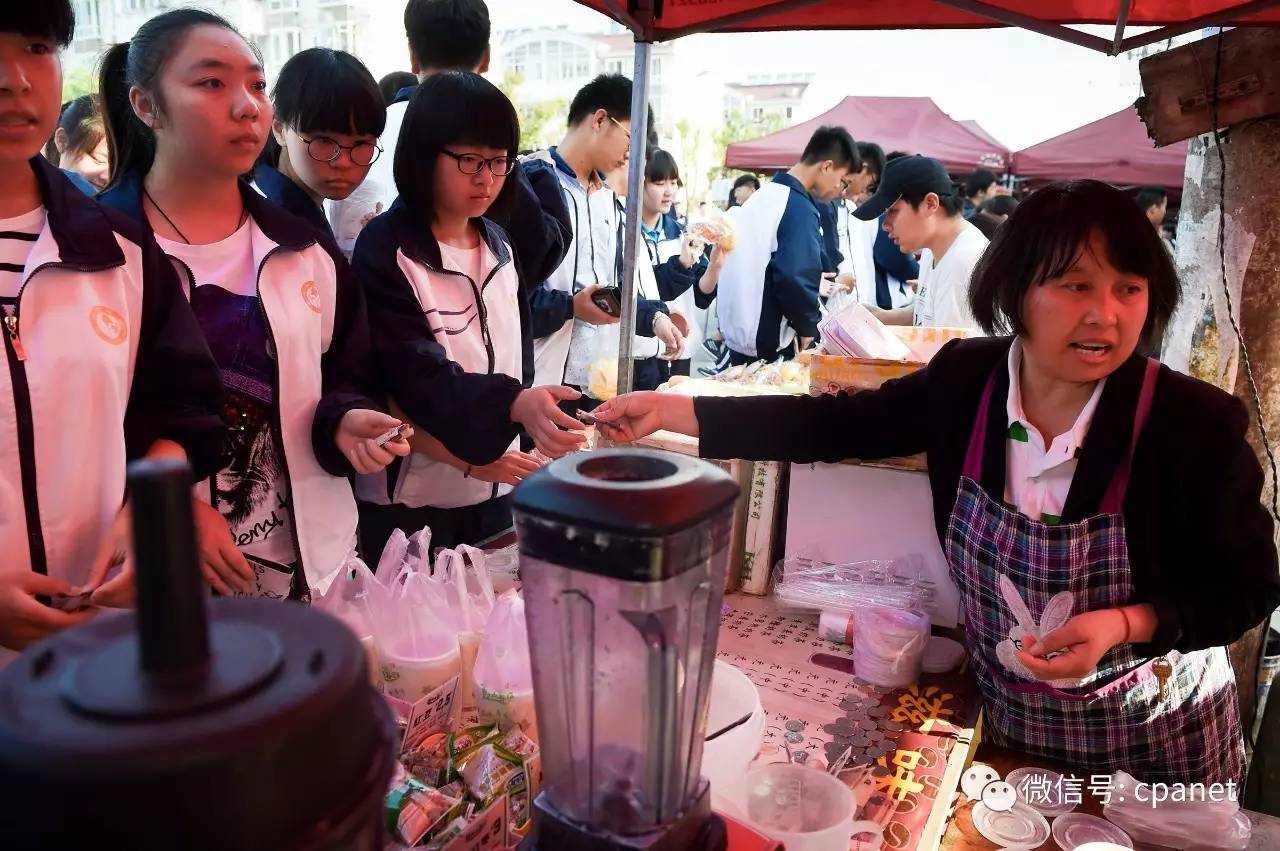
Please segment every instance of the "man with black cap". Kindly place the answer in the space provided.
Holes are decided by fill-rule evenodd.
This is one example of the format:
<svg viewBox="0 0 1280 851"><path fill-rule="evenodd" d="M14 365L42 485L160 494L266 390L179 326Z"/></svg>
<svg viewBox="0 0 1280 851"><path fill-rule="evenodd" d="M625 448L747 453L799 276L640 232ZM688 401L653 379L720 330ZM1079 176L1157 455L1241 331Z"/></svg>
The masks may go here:
<svg viewBox="0 0 1280 851"><path fill-rule="evenodd" d="M988 245L987 238L962 216L964 199L956 190L944 166L936 160L917 155L894 160L887 165L876 193L853 212L856 218L869 221L885 213L884 229L901 250L907 253L921 253L917 297L913 305L889 310L873 307L868 308L886 324L976 328L968 303L970 279L974 268Z"/></svg>

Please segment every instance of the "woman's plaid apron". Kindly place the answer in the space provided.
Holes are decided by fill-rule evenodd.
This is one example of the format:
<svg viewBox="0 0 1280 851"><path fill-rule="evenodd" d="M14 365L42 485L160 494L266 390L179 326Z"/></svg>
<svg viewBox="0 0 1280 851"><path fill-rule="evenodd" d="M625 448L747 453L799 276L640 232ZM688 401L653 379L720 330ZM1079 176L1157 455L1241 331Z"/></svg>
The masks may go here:
<svg viewBox="0 0 1280 851"><path fill-rule="evenodd" d="M1176 783L1242 781L1244 752L1234 676L1225 647L1165 656L1173 668L1163 701L1151 660L1136 656L1132 644L1108 650L1093 673L1077 683L1046 683L1033 680L1012 657L1026 632L1046 633L1075 614L1130 604L1132 589L1122 510L1134 449L1150 411L1158 364L1150 360L1139 397L1131 446L1109 485L1097 515L1073 524L1052 526L1027 517L985 494L980 485L986 426L995 383L995 373L986 384L972 432L946 540L946 552L952 577L961 590L969 655L984 698L988 735L998 742L1096 774L1122 769L1145 781Z"/></svg>

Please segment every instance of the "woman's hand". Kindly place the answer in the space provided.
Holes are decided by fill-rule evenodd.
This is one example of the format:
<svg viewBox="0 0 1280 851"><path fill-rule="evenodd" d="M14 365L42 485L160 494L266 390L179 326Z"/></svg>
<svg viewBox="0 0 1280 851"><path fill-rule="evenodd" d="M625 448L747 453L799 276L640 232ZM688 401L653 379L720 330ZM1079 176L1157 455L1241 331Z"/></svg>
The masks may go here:
<svg viewBox="0 0 1280 851"><path fill-rule="evenodd" d="M1110 649L1131 639L1129 620L1120 608L1110 608L1079 614L1068 620L1062 627L1047 634L1038 641L1028 637L1022 650L1018 651L1018 659L1041 681L1081 678L1095 670L1100 659ZM1051 659L1045 659L1050 654L1057 654Z"/></svg>
<svg viewBox="0 0 1280 851"><path fill-rule="evenodd" d="M510 450L492 464L472 467L469 474L471 478L491 483L515 485L542 466L541 462L532 455L516 450Z"/></svg>
<svg viewBox="0 0 1280 851"><path fill-rule="evenodd" d="M653 327L654 336L664 344L664 351L658 356L665 360L677 360L684 346L684 336L671 317L658 311L655 316Z"/></svg>
<svg viewBox="0 0 1280 851"><path fill-rule="evenodd" d="M510 409L510 419L521 425L542 454L550 458L558 458L580 447L585 440L585 425L562 411L557 404L562 401L572 401L582 397L579 392L565 386L544 386L523 390L518 394Z"/></svg>
<svg viewBox="0 0 1280 851"><path fill-rule="evenodd" d="M25 569L0 571L0 646L15 650L19 650L55 632L81 623L94 617L98 612L94 607L68 613L47 606L36 600L36 596L73 595L78 592L69 583Z"/></svg>
<svg viewBox="0 0 1280 851"><path fill-rule="evenodd" d="M197 547L202 575L213 588L224 596L232 596L236 591L247 593L253 589L254 572L236 545L226 520L214 507L196 498L193 505Z"/></svg>
<svg viewBox="0 0 1280 851"><path fill-rule="evenodd" d="M411 452L409 444L406 440L396 438L381 446L377 445L377 438L389 431L402 425L401 421L380 411L365 409L352 409L342 417L335 434L335 442L338 448L350 462L358 474L380 473L396 456L405 457Z"/></svg>
<svg viewBox="0 0 1280 851"><path fill-rule="evenodd" d="M637 392L616 397L596 408L593 412L609 440L619 443L631 443L659 430L669 430L692 436L698 436L698 424L694 412L693 399L685 396L652 392Z"/></svg>

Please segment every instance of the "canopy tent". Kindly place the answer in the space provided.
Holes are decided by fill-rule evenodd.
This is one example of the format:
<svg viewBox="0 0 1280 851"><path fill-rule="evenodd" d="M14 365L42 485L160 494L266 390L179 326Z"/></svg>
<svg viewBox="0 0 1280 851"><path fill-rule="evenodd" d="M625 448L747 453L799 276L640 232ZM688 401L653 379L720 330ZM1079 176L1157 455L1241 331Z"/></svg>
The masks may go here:
<svg viewBox="0 0 1280 851"><path fill-rule="evenodd" d="M1210 26L1280 25L1280 0L1001 0L997 3L986 0L576 0L627 27L636 37L629 183L641 186L647 123L651 44L694 33L773 30L969 28L1015 26L1113 55ZM618 390L624 393L632 388L635 317L634 290L641 193L633 192L627 197L620 327ZM1112 40L1069 28L1066 24L1114 24ZM1125 38L1126 26L1155 26L1153 30Z"/></svg>
<svg viewBox="0 0 1280 851"><path fill-rule="evenodd" d="M1280 0L1039 0L577 0L628 27L641 42L665 41L691 33L786 30L971 28L1013 25L1114 55L1209 26L1280 25ZM1095 24L1115 26L1115 38L1109 39L1071 29L1064 24ZM1155 30L1124 38L1125 26L1157 26Z"/></svg>
<svg viewBox="0 0 1280 851"><path fill-rule="evenodd" d="M1123 186L1151 185L1180 190L1183 184L1185 161L1189 143L1185 141L1158 148L1154 146L1135 108L1128 107L1113 114L1015 153L1013 157L1012 173L1022 178L1055 180L1060 179L1092 178Z"/></svg>
<svg viewBox="0 0 1280 851"><path fill-rule="evenodd" d="M959 123L985 140L990 144L999 148L1004 148L1006 147L984 128L975 120L962 120Z"/></svg>
<svg viewBox="0 0 1280 851"><path fill-rule="evenodd" d="M980 130L976 131L951 118L928 97L872 97L850 96L844 98L833 108L813 119L756 139L729 144L724 161L727 167L750 170L776 170L788 168L796 163L814 130L823 125L843 126L858 140L875 141L887 151L898 150L924 154L939 160L951 171L966 172L981 167L1002 171L1007 168L1011 152Z"/></svg>

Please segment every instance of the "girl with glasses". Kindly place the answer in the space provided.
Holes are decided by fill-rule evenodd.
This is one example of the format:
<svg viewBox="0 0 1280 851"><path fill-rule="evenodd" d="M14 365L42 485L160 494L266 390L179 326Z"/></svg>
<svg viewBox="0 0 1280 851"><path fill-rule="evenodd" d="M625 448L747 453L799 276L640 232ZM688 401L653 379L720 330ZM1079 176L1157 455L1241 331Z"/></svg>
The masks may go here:
<svg viewBox="0 0 1280 851"><path fill-rule="evenodd" d="M379 87L365 66L351 54L326 48L310 48L295 55L284 64L272 90L274 117L267 146L253 174L255 187L273 201L316 227L327 236L333 236L323 208L325 199L340 200L349 197L364 180L373 162L382 154L377 142L387 119Z"/></svg>
<svg viewBox="0 0 1280 851"><path fill-rule="evenodd" d="M259 55L224 18L199 10L179 9L150 18L128 43L116 45L104 57L100 79L113 166L109 186L99 200L145 225L174 264L219 369L226 395L222 415L229 432L217 472L198 485L194 508L201 566L205 579L218 592L306 598L310 590L324 590L355 545L357 512L348 476L380 470L396 455L409 453L407 441L379 439L401 423L379 410L362 291L333 242L266 199L241 178L257 162L272 126L272 108Z"/></svg>
<svg viewBox="0 0 1280 851"><path fill-rule="evenodd" d="M518 450L521 428L544 455L557 457L581 444L580 424L557 408L558 401L578 399L578 392L559 386L530 389L533 365L528 292L541 282L524 279L508 233L487 217L510 203L518 188L514 169L520 129L514 106L492 83L473 73L449 72L432 75L418 87L406 110L395 155L394 174L399 196L388 211L372 220L356 241L352 263L366 287L373 336L394 412L415 424L411 456L380 474L359 479L362 549L374 558L397 527L409 533L430 525L435 546L478 543L512 525L507 494L540 463L533 455Z"/></svg>

